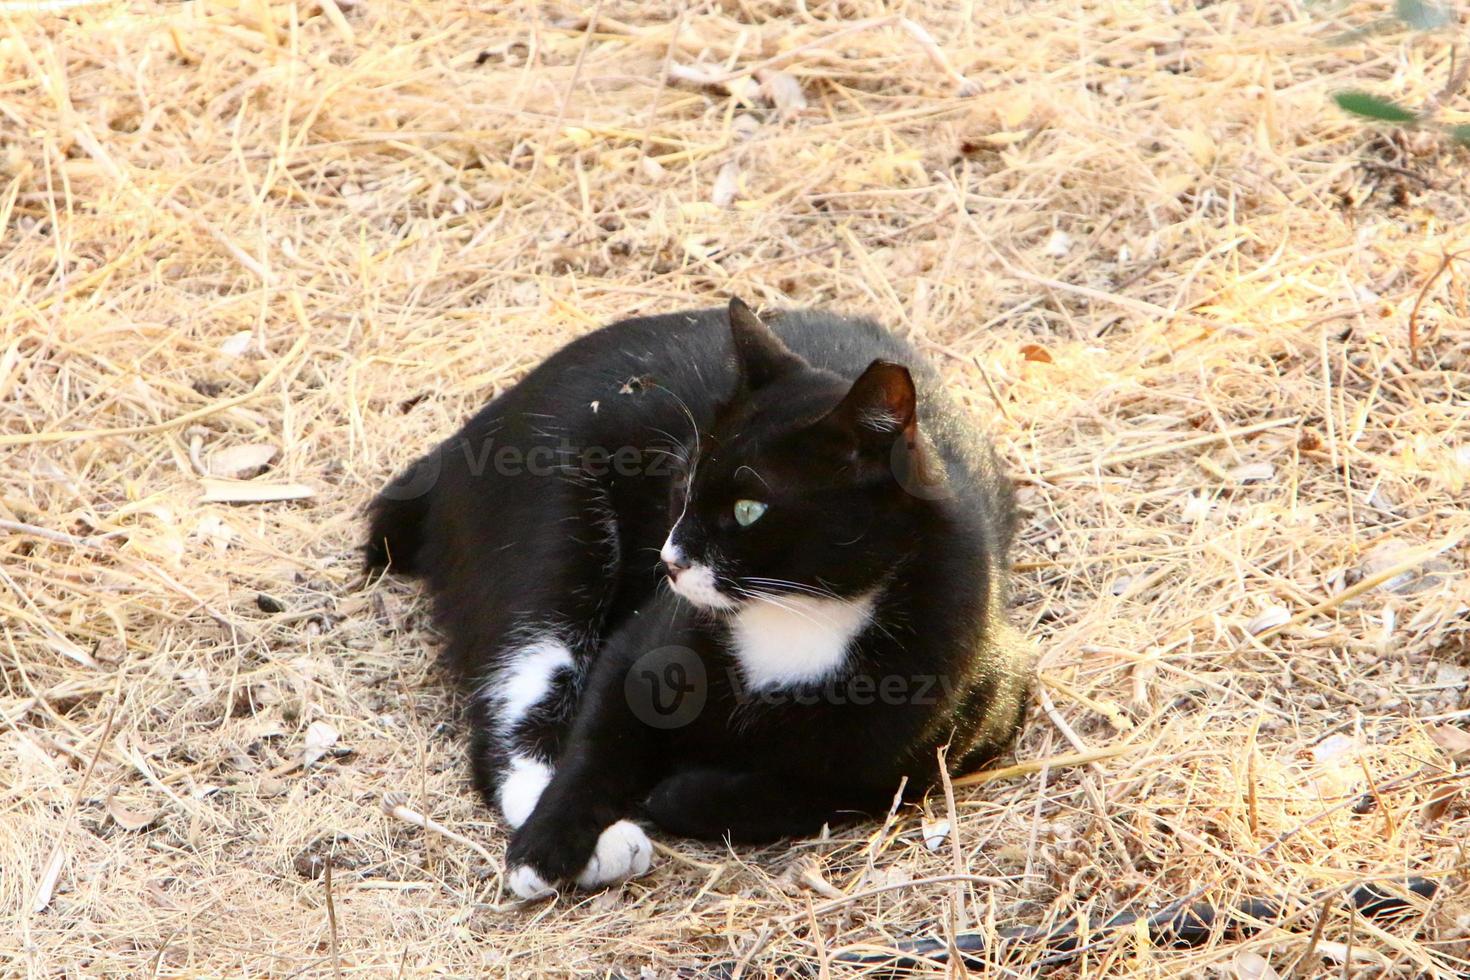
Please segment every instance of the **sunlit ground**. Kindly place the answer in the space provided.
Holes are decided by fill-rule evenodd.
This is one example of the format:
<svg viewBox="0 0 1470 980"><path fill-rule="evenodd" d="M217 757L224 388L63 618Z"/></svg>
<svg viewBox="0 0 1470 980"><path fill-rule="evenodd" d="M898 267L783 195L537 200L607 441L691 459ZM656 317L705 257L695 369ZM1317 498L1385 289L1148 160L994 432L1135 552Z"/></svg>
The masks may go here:
<svg viewBox="0 0 1470 980"><path fill-rule="evenodd" d="M592 24L570 4L241 0L240 4L94 4L40 19L0 12L0 139L0 937L0 973L37 975L547 975L737 964L745 977L826 968L845 950L1110 912L1187 896L1321 897L1277 927L1180 952L1156 948L1132 929L1105 937L1060 975L1175 976L1449 976L1464 969L1467 756L1470 282L1467 155L1433 130L1377 129L1332 105L1333 91L1362 87L1470 123L1448 34L1341 35L1384 14L1380 7L1250 3L724 2L674 5L606 0ZM825 305L873 315L915 339L946 373L1021 480L1024 516L1014 620L1040 647L1044 682L1014 758L1031 768L894 815L814 842L728 851L669 839L652 876L602 894L502 909L503 827L472 797L418 588L359 579L360 508L392 472L562 342L614 317L723 302L733 291L761 305ZM1444 883L1407 923L1352 920L1333 890L1413 872ZM384 811L388 795L458 835L429 833ZM925 848L922 827L949 817L960 847ZM1083 752L1093 765L1044 765Z"/></svg>

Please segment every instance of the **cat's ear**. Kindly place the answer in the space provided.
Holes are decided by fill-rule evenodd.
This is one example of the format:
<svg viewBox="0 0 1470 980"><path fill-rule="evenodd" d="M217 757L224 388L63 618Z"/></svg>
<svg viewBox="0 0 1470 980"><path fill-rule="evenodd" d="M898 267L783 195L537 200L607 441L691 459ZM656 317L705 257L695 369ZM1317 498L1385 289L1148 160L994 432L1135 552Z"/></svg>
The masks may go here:
<svg viewBox="0 0 1470 980"><path fill-rule="evenodd" d="M879 359L872 362L829 416L831 420L858 438L859 443L890 445L900 436L911 442L915 437L917 420L915 387L909 370L901 364Z"/></svg>
<svg viewBox="0 0 1470 980"><path fill-rule="evenodd" d="M741 299L732 297L729 304L729 322L737 364L743 385L752 390L763 386L785 374L806 367L805 362L788 348L775 334Z"/></svg>

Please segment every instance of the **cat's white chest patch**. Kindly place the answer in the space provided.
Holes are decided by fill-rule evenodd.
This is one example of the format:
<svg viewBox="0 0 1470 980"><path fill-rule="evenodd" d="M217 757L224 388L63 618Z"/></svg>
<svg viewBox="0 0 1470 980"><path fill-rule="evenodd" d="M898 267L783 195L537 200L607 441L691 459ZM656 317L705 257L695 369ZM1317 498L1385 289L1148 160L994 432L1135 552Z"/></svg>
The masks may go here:
<svg viewBox="0 0 1470 980"><path fill-rule="evenodd" d="M752 690L770 690L822 681L837 674L847 660L852 643L871 621L875 603L873 594L852 600L783 595L779 600L759 599L743 604L729 621L735 654L744 681Z"/></svg>

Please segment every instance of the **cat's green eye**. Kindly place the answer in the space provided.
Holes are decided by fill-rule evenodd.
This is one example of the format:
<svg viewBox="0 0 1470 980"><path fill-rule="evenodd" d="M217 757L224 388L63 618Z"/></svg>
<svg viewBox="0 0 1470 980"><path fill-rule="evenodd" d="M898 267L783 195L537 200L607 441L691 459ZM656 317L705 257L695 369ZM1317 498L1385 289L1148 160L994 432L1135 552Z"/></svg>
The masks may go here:
<svg viewBox="0 0 1470 980"><path fill-rule="evenodd" d="M749 526L761 518L767 509L767 505L762 502L746 499L736 501L733 510L735 519L738 524L743 527Z"/></svg>

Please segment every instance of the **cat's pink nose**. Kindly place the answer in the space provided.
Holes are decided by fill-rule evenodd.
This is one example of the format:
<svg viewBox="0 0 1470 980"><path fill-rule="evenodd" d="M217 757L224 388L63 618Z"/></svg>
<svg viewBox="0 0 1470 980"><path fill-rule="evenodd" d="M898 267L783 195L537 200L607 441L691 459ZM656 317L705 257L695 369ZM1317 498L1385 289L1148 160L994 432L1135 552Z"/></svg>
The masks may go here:
<svg viewBox="0 0 1470 980"><path fill-rule="evenodd" d="M679 573L686 570L691 566L681 551L673 545L672 540L667 540L660 550L660 557L664 563L671 579L676 579Z"/></svg>

